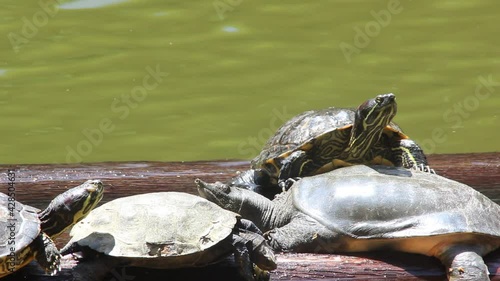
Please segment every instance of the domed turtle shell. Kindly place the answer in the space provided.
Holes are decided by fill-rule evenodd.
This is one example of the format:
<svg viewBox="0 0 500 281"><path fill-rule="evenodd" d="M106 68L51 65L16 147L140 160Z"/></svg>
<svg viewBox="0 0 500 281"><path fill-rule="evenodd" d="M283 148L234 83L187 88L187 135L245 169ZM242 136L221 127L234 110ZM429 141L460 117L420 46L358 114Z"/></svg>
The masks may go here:
<svg viewBox="0 0 500 281"><path fill-rule="evenodd" d="M10 201L8 195L0 193L0 258L3 262L1 264L5 266L4 260L8 258L7 256L11 254L11 248L14 248L16 254L26 250L35 239L39 236L41 229L41 222L38 216L39 209L25 205L17 201ZM22 261L22 263L15 266L20 268L33 259L31 255L29 260ZM1 276L9 271L7 268L2 268ZM8 239L13 237L15 239Z"/></svg>
<svg viewBox="0 0 500 281"><path fill-rule="evenodd" d="M293 185L293 204L300 211L312 217L328 228L355 238L398 238L439 235L456 233L461 235L465 233L478 234L498 237L500 233L500 206L496 204L480 193L465 185L434 174L382 166L364 166L360 165L340 169L324 174L302 179Z"/></svg>
<svg viewBox="0 0 500 281"><path fill-rule="evenodd" d="M95 209L84 219L74 226L70 234L72 238L68 245L76 242L81 246L87 246L96 251L111 256L134 260L134 265L150 267L167 268L181 267L191 265L197 266L216 261L217 256L228 252L227 249L218 249L217 244L230 236L237 222L237 214L227 211L200 197L185 193L173 192L158 192L125 197L113 200Z"/></svg>
<svg viewBox="0 0 500 281"><path fill-rule="evenodd" d="M47 208L42 211L14 200L6 194L0 193L0 277L10 274L26 265L35 258L39 264L48 273L53 275L60 270L60 254L53 240L92 210L102 198L103 190L102 182L98 180L88 180L82 184L65 191L52 200Z"/></svg>
<svg viewBox="0 0 500 281"><path fill-rule="evenodd" d="M294 117L281 126L273 137L269 139L258 156L251 161L251 166L253 169L264 168L273 174L277 172L273 167L275 158L285 158L294 151L299 150L309 150L313 148L320 149L313 154L320 159L322 155L327 155L331 153L326 151L320 151L323 149L332 149L331 146L320 147L323 140L327 141L331 138L337 139L336 144L340 153L348 144L351 132L355 119L356 108L338 108L332 107L321 110L312 110L304 112ZM384 133L390 137L398 137L404 140L408 138L394 122L390 122L390 124L384 129ZM327 162L332 159L324 159L323 162ZM266 163L271 163L272 165L266 166Z"/></svg>
<svg viewBox="0 0 500 281"><path fill-rule="evenodd" d="M284 153L295 149L314 138L329 131L337 129L346 129L351 127L354 122L355 113L354 109L342 108L336 108L333 107L321 110L312 110L304 112L294 117L281 126L278 130L275 135L270 138L267 142L259 155L252 160L252 168L256 168L262 165L269 159L275 158Z"/></svg>

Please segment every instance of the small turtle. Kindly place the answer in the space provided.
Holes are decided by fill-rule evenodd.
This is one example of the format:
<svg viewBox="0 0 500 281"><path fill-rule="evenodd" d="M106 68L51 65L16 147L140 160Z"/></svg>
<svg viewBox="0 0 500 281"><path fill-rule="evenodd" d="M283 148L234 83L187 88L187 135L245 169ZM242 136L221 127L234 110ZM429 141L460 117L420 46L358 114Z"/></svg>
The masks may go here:
<svg viewBox="0 0 500 281"><path fill-rule="evenodd" d="M84 217L93 209L102 198L103 194L103 184L97 180L89 180L81 185L66 191L52 200L47 208L42 211L14 200L11 194L7 195L0 193L0 277L10 274L25 266L34 259L44 268L47 273L53 275L60 270L60 255L53 240L67 229Z"/></svg>
<svg viewBox="0 0 500 281"><path fill-rule="evenodd" d="M500 247L500 207L483 195L466 185L434 174L397 167L356 165L335 170L328 173L304 178L295 182L288 191L279 195L272 201L252 191L218 182L212 185L197 180L199 193L204 197L229 210L236 211L244 218L250 219L263 231L271 246L279 251L329 253L392 250L421 254L436 257L446 266L450 280L469 280L482 281L489 280L487 267L481 257Z"/></svg>
<svg viewBox="0 0 500 281"><path fill-rule="evenodd" d="M420 169L425 171L434 172L428 165L426 157L418 144L407 137L396 123L391 122L397 111L397 106L394 94L390 93L377 96L364 102L356 109L331 107L323 110L317 110L307 111L294 117L279 128L275 135L270 138L259 155L251 161L251 169L244 172L232 179L231 184L249 188L262 194L268 192L275 192L266 190L289 178L309 176L326 172L336 168L356 164L378 164Z"/></svg>
<svg viewBox="0 0 500 281"><path fill-rule="evenodd" d="M97 256L97 258L80 262L74 272L75 280L100 280L115 266L133 266L162 269L196 267L207 265L216 262L229 255L234 253L240 271L245 280L269 280L269 274L266 270L276 269L275 257L272 250L267 244L260 231L251 221L241 219L238 214L225 210L213 203L198 196L176 192L159 192L123 197L109 202L92 211L86 218L73 227L70 234L71 240L60 252L64 254L81 252L84 257ZM254 262L259 268L253 267Z"/></svg>

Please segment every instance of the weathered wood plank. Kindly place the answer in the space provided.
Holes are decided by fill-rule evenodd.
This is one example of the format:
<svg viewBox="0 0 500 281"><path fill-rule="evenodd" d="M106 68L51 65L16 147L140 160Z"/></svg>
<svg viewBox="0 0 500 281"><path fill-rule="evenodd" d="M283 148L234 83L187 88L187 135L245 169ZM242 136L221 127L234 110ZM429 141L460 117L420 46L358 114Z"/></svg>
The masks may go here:
<svg viewBox="0 0 500 281"><path fill-rule="evenodd" d="M45 207L50 200L58 194L69 188L77 185L88 179L95 178L103 180L106 187L104 202L123 196L158 191L181 191L196 194L194 179L199 177L207 181L225 181L234 175L237 170L244 170L249 166L247 161L207 161L205 162L137 162L123 163L117 162L78 164L14 165L0 165L0 192L6 192L8 186L7 171L12 170L15 174L16 198L20 201L41 208ZM445 280L444 270L436 259L421 256L398 253L372 253L360 256L301 254L278 254L279 267L272 275L273 280L315 280L319 279L352 280ZM496 202L500 204L500 153L480 153L476 154L430 155L429 162L437 173L472 186ZM237 272L230 260L222 263L199 269L173 270L154 270L133 268L117 269L116 275L110 275L108 280L156 280L164 280L168 275L168 280L238 280ZM33 275L33 267L8 277L4 280L63 281L71 280L71 269L76 263L66 256L63 264L64 270L59 276L50 277ZM500 280L500 250L486 257L493 280ZM58 245L63 245L67 240L67 234L57 240Z"/></svg>
<svg viewBox="0 0 500 281"><path fill-rule="evenodd" d="M277 255L279 268L271 274L272 280L291 280L295 281L302 280L393 280L397 281L410 280L442 281L446 279L445 272L438 260L424 256L401 253L386 252L384 253L374 253L360 254L356 256L348 255L295 254L291 253ZM160 270L136 268L118 268L108 275L105 281L124 281L143 280L154 281L173 280L193 281L198 280L241 280L233 261L229 259L220 263L202 268L195 268L175 270ZM38 270L34 265L4 279L6 281L19 281L23 280L38 281L72 281L72 269L76 262L65 256L62 272L53 277L33 274ZM492 280L500 280L500 251L496 251L485 258L490 271Z"/></svg>
<svg viewBox="0 0 500 281"><path fill-rule="evenodd" d="M52 164L30 165L0 165L0 192L4 192L8 189L6 184L1 184L7 182L7 170L12 169L16 175L17 197L19 201L39 207L45 206L47 202L61 192L86 180L92 178L104 180L106 187L104 202L120 197L129 195L166 190L197 193L193 182L195 178L200 178L206 181L224 181L235 175L236 171L246 169L249 164L245 161L207 161L203 162L111 162L80 164ZM438 174L442 175L467 184L475 188L498 203L500 202L500 153L479 153L475 154L429 155L429 162Z"/></svg>

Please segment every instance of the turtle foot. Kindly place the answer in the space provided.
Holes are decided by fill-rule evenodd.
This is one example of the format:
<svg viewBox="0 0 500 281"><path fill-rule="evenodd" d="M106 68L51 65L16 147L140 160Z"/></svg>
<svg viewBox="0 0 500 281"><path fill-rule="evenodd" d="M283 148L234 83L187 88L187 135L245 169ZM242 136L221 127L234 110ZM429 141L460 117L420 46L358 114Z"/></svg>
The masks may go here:
<svg viewBox="0 0 500 281"><path fill-rule="evenodd" d="M489 272L487 267L483 259L479 254L474 251L468 250L463 251L451 252L451 254L445 254L444 259L442 258L443 263L446 265L448 278L451 281L490 281Z"/></svg>
<svg viewBox="0 0 500 281"><path fill-rule="evenodd" d="M270 275L269 271L260 269L258 266L254 265L253 268L254 276L254 280L257 281L269 281L270 279Z"/></svg>
<svg viewBox="0 0 500 281"><path fill-rule="evenodd" d="M238 266L240 274L246 281L268 281L270 278L270 273L265 269L272 270L276 268L276 262L274 254L271 249L267 244L262 236L254 233L249 233L241 232L240 235L233 234L233 239L232 243L234 247L234 253L235 261Z"/></svg>
<svg viewBox="0 0 500 281"><path fill-rule="evenodd" d="M448 281L490 281L489 274L488 272L485 272L479 268L468 268L466 269L462 267L458 267L456 268L450 268L448 273L449 277Z"/></svg>
<svg viewBox="0 0 500 281"><path fill-rule="evenodd" d="M56 246L50 237L43 232L37 239L36 243L38 243L37 247L36 260L45 271L48 274L52 276L61 270L61 256Z"/></svg>
<svg viewBox="0 0 500 281"><path fill-rule="evenodd" d="M448 275L450 281L490 281L488 268L484 263L481 257L474 253L467 252L469 253L463 253L457 256L454 261L451 267L448 268Z"/></svg>
<svg viewBox="0 0 500 281"><path fill-rule="evenodd" d="M412 169L419 171L425 172L427 173L436 174L435 170L429 167L431 166L427 165L420 164L416 166L413 166Z"/></svg>
<svg viewBox="0 0 500 281"><path fill-rule="evenodd" d="M282 191L283 192L285 192L290 189L293 184L297 181L301 179L300 177L292 177L294 178L289 178L285 180L281 180L278 184Z"/></svg>

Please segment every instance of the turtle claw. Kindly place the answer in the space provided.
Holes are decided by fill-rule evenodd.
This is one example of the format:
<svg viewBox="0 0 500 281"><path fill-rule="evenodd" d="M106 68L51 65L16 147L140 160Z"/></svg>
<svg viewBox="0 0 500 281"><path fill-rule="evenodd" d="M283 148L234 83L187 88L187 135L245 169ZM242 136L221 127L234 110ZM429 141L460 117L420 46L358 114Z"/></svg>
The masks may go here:
<svg viewBox="0 0 500 281"><path fill-rule="evenodd" d="M289 178L285 180L281 180L278 184L282 191L283 192L285 192L290 189L293 184L297 181L301 179L300 177L292 177L294 178Z"/></svg>
<svg viewBox="0 0 500 281"><path fill-rule="evenodd" d="M51 267L46 273L50 275L50 276L54 276L55 275L62 270L61 269L60 261L59 260L52 266Z"/></svg>
<svg viewBox="0 0 500 281"><path fill-rule="evenodd" d="M71 258L76 261L82 261L86 260L86 259L82 253L71 253Z"/></svg>
<svg viewBox="0 0 500 281"><path fill-rule="evenodd" d="M422 164L417 165L412 167L412 169L423 172L434 174L436 174L435 170L431 168L430 167L429 165L425 165L421 163Z"/></svg>
<svg viewBox="0 0 500 281"><path fill-rule="evenodd" d="M254 280L259 281L269 281L270 279L270 275L269 271L260 269L257 265L253 265L254 276Z"/></svg>

